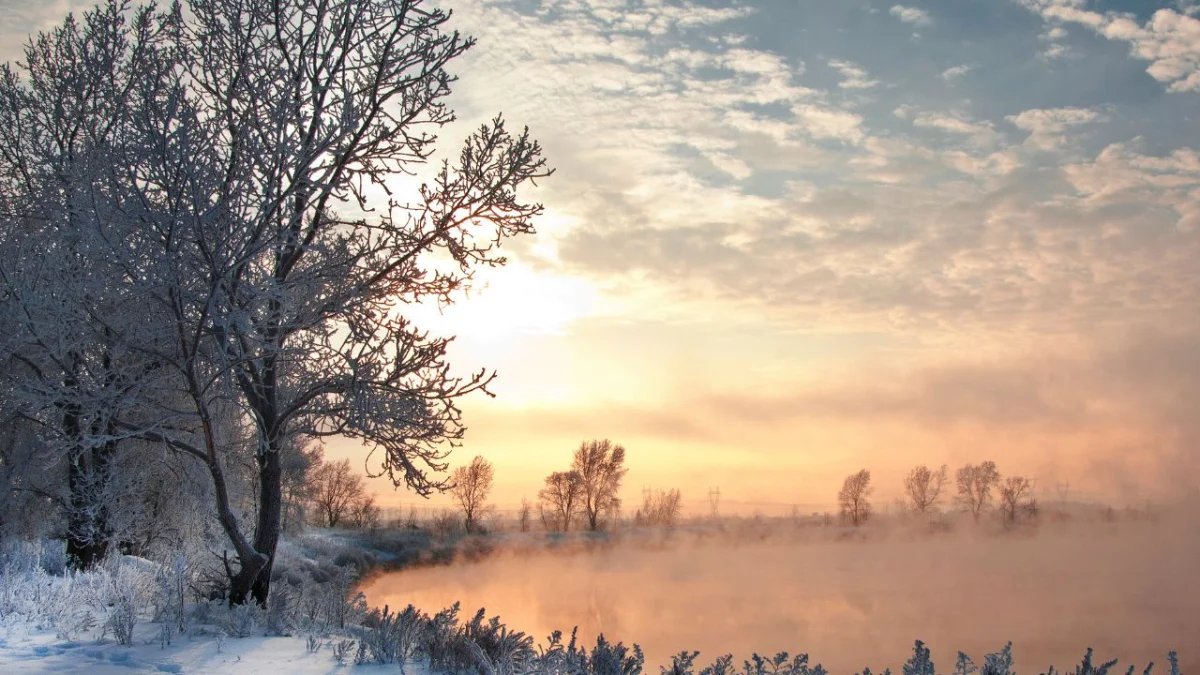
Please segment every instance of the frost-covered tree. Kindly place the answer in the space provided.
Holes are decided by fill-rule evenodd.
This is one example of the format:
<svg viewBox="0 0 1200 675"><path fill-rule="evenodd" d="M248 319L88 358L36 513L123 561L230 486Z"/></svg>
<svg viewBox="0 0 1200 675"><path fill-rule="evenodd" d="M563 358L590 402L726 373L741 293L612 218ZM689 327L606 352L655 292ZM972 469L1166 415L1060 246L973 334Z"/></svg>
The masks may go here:
<svg viewBox="0 0 1200 675"><path fill-rule="evenodd" d="M59 35L0 76L0 180L16 211L65 252L55 263L74 274L44 274L80 282L66 287L65 315L79 317L86 358L56 364L66 417L76 404L83 413L60 424L62 435L86 450L124 439L154 440L201 462L209 474L218 521L235 553L228 570L231 602L266 601L282 517L282 458L298 438L338 435L359 440L370 449L379 472L425 496L442 487L447 449L463 437L459 398L487 387L491 374L453 377L445 358L448 338L431 336L410 322L403 308L422 302L452 303L478 266L504 263L495 250L507 237L530 232L541 205L519 202L516 188L548 174L537 143L494 119L469 136L455 163L444 162L409 199L393 194L392 176L413 172L433 155L436 130L454 118L444 101L454 80L446 69L473 41L445 28L450 15L418 0L192 0L163 12L111 1L78 26L68 19ZM239 417L253 439L255 499L249 519L239 518L221 448L229 435L218 421L225 414ZM52 282L47 289L22 295L23 308L57 298Z"/></svg>
<svg viewBox="0 0 1200 675"><path fill-rule="evenodd" d="M104 556L112 541L110 484L119 446L126 436L118 421L145 414L136 403L159 377L156 358L146 349L153 343L154 309L146 306L144 288L129 282L143 265L128 266L126 257L110 255L112 241L125 235L115 223L126 224L106 175L121 159L113 150L125 133L136 85L153 80L164 38L151 9L137 11L130 20L125 4L112 2L35 38L26 46L24 64L0 67L0 257L0 289L5 337L0 346L4 359L17 362L24 375L10 391L22 415L37 424L40 439L65 469L66 540L69 555L85 568ZM136 349L123 336L134 330L142 333Z"/></svg>
<svg viewBox="0 0 1200 675"><path fill-rule="evenodd" d="M874 489L870 484L870 470L864 469L847 477L838 495L840 512L843 519L856 527L866 523L871 514L871 506L869 498Z"/></svg>
<svg viewBox="0 0 1200 675"><path fill-rule="evenodd" d="M942 465L936 472L925 465L919 465L911 470L905 479L905 494L913 511L923 516L936 508L943 495L944 490L949 480L947 465Z"/></svg>
<svg viewBox="0 0 1200 675"><path fill-rule="evenodd" d="M474 532L478 526L478 519L487 509L487 499L494 483L494 469L491 463L480 456L475 456L468 465L458 467L452 472L449 490L463 515L465 532Z"/></svg>
<svg viewBox="0 0 1200 675"><path fill-rule="evenodd" d="M992 498L992 489L1000 482L1000 475L993 461L986 461L976 465L966 465L956 471L956 492L955 501L962 508L970 513L975 521L979 520L984 510L990 505Z"/></svg>
<svg viewBox="0 0 1200 675"><path fill-rule="evenodd" d="M575 452L571 469L580 475L581 489L580 509L590 531L598 531L605 523L605 519L619 511L621 503L618 493L627 469L624 465L626 451L624 447L607 439L582 442Z"/></svg>
<svg viewBox="0 0 1200 675"><path fill-rule="evenodd" d="M634 515L634 522L639 525L654 527L669 528L674 527L680 515L682 507L682 497L681 492L678 488L664 489L651 489L643 490L642 506Z"/></svg>

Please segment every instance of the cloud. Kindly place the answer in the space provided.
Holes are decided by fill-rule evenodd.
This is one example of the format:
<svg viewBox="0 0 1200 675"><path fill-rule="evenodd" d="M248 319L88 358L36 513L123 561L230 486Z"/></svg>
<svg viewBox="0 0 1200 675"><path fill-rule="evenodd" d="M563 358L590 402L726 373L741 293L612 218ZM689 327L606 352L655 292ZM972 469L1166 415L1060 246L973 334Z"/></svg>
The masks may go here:
<svg viewBox="0 0 1200 675"><path fill-rule="evenodd" d="M870 79L866 70L849 61L839 60L834 59L829 61L829 66L839 71L843 78L839 85L840 88L849 89L863 89L875 87L879 84L878 80Z"/></svg>
<svg viewBox="0 0 1200 675"><path fill-rule="evenodd" d="M932 20L929 14L924 10L916 8L899 5L893 5L890 10L890 14L904 22L919 26L925 26L931 24Z"/></svg>
<svg viewBox="0 0 1200 675"><path fill-rule="evenodd" d="M1097 112L1091 109L1067 107L1069 108L1039 109L1032 109L1004 118L1018 128L1031 133L1026 142L1031 147L1043 150L1052 150L1062 147L1067 142L1066 133L1068 129L1100 121L1103 117Z"/></svg>
<svg viewBox="0 0 1200 675"><path fill-rule="evenodd" d="M808 134L817 139L833 139L855 144L860 143L865 136L862 128L863 118L855 113L816 104L801 104L793 107L792 111L800 125Z"/></svg>
<svg viewBox="0 0 1200 675"><path fill-rule="evenodd" d="M923 113L914 117L912 122L915 127L938 130L945 133L965 136L970 138L975 144L983 146L993 144L998 138L993 124L986 121L981 122L971 120L966 114L959 111Z"/></svg>
<svg viewBox="0 0 1200 675"><path fill-rule="evenodd" d="M1145 24L1140 24L1128 15L1114 11L1100 12L1083 9L1084 4L1078 0L1019 0L1020 3L1049 21L1061 23L1078 23L1111 40L1129 42L1131 56L1152 63L1145 71L1156 80L1167 84L1167 90L1173 92L1200 91L1200 19L1171 9L1158 9Z"/></svg>
<svg viewBox="0 0 1200 675"><path fill-rule="evenodd" d="M947 82L951 83L961 78L974 69L974 66L965 64L948 68L941 73L940 78Z"/></svg>

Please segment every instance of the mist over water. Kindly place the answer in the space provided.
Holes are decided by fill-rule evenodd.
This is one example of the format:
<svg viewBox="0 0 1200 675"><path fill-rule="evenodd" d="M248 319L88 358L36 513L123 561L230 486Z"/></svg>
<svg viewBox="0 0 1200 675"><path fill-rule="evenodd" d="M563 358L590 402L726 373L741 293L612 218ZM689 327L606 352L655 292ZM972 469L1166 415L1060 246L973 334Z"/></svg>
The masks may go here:
<svg viewBox="0 0 1200 675"><path fill-rule="evenodd" d="M1148 522L1080 523L1030 534L980 535L963 526L956 533L916 537L874 532L864 540L773 535L751 541L744 537L700 537L681 532L651 546L627 540L586 551L501 551L480 561L404 570L377 577L363 587L370 605L400 607L411 603L430 614L459 600L466 619L481 605L511 628L532 634L541 644L553 629L569 632L576 624L586 645L600 632L611 640L642 645L650 673L681 650L699 650L701 665L731 651L738 663L752 653L804 652L836 673L900 668L917 638L930 645L939 672L950 672L959 649L981 664L985 653L997 651L1012 639L1018 673L1040 673L1052 664L1061 669L1072 669L1091 645L1100 659L1121 658L1120 669L1153 661L1161 673L1168 650L1179 650L1184 673L1200 669L1200 584L1197 573L1200 533L1194 518Z"/></svg>

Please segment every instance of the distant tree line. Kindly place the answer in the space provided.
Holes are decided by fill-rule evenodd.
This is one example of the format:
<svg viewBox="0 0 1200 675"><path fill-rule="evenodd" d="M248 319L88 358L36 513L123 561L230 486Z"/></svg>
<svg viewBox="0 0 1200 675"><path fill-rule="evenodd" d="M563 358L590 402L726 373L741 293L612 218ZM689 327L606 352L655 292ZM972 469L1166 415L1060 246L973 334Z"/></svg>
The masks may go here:
<svg viewBox="0 0 1200 675"><path fill-rule="evenodd" d="M968 464L956 470L952 484L946 464L935 470L925 465L917 465L904 478L902 507L924 519L940 511L940 507L948 498L953 506L970 515L977 523L984 513L993 508L998 512L1004 525L1008 528L1037 515L1038 507L1031 480L1023 476L1002 477L993 461L985 461L978 464ZM855 527L865 524L872 515L871 497L873 490L870 470L864 469L846 477L838 494L839 511L842 521Z"/></svg>

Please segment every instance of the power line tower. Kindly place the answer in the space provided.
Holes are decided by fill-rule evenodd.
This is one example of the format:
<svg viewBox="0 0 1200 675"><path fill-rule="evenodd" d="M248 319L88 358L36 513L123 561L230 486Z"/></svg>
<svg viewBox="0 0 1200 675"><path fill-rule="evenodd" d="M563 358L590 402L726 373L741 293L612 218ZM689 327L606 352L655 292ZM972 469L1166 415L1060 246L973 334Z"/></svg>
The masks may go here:
<svg viewBox="0 0 1200 675"><path fill-rule="evenodd" d="M1070 491L1070 481L1064 481L1056 484L1056 488L1061 506L1066 504Z"/></svg>
<svg viewBox="0 0 1200 675"><path fill-rule="evenodd" d="M714 488L710 487L708 491L708 498L711 516L715 519L718 515L720 496L720 487L718 486Z"/></svg>

